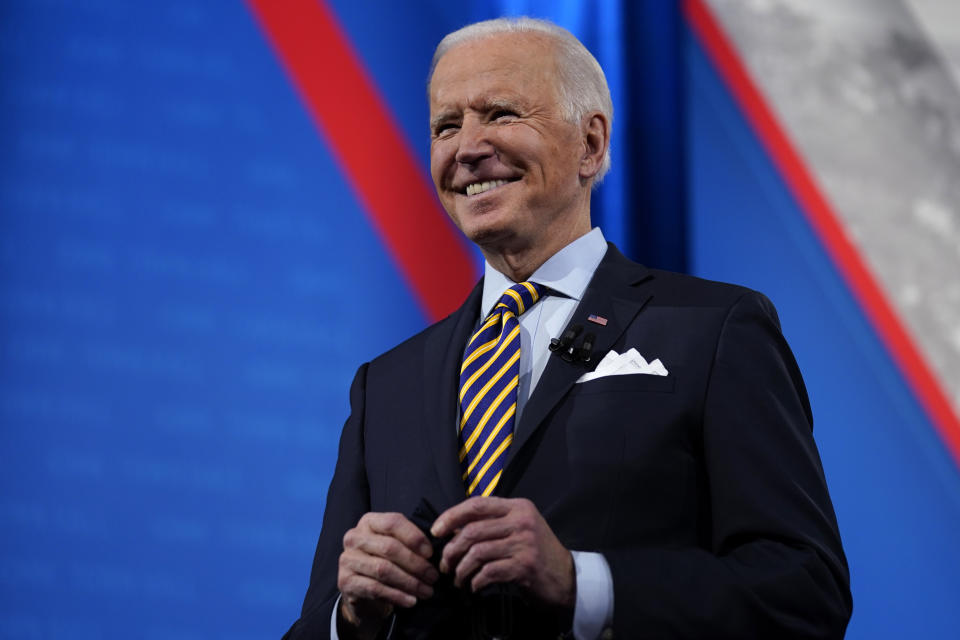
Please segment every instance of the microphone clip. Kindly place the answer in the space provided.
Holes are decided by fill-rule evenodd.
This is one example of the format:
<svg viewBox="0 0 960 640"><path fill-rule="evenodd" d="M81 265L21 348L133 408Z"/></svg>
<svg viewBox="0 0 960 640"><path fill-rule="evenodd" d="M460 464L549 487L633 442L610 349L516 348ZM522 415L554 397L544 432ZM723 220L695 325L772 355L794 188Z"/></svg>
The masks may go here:
<svg viewBox="0 0 960 640"><path fill-rule="evenodd" d="M577 364L586 364L591 361L595 335L589 332L585 335L579 346L575 345L576 340L583 331L583 325L576 324L571 326L564 331L560 338L552 338L549 347L550 351L557 355L566 362Z"/></svg>

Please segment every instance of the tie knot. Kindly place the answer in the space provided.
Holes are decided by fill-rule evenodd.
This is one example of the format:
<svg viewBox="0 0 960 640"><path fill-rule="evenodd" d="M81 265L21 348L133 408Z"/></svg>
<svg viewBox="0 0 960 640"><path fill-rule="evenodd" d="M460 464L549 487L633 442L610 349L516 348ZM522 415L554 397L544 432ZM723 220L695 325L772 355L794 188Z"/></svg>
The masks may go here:
<svg viewBox="0 0 960 640"><path fill-rule="evenodd" d="M513 315L518 317L537 302L543 293L544 289L541 285L530 282L522 282L512 286L504 292L495 307L491 315L502 313L504 309L511 311Z"/></svg>

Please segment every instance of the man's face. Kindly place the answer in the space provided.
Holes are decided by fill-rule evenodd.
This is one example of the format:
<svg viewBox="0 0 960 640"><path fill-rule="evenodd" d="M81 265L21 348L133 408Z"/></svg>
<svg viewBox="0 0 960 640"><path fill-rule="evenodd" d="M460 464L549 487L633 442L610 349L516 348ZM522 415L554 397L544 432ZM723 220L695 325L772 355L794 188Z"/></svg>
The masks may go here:
<svg viewBox="0 0 960 640"><path fill-rule="evenodd" d="M582 181L578 170L585 149L580 126L564 119L559 98L552 44L546 37L530 34L501 34L456 46L439 59L430 86L431 146L431 172L441 203L463 233L482 248L496 251L556 245L558 251L574 226L589 228L589 186Z"/></svg>

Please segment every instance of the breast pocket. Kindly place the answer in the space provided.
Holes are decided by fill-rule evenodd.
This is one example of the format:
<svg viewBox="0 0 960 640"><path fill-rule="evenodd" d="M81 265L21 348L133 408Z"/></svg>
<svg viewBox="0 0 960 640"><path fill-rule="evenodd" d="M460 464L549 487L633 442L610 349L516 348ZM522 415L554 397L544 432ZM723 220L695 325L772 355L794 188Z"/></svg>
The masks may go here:
<svg viewBox="0 0 960 640"><path fill-rule="evenodd" d="M569 393L559 416L565 426L572 460L587 461L605 461L606 465L617 460L628 450L635 454L666 437L680 411L676 377L639 374L615 375L575 384Z"/></svg>
<svg viewBox="0 0 960 640"><path fill-rule="evenodd" d="M607 376L584 382L575 384L571 394L583 395L618 392L653 392L670 393L674 392L676 385L676 377L672 375L664 376L641 374L629 374Z"/></svg>
<svg viewBox="0 0 960 640"><path fill-rule="evenodd" d="M597 516L597 534L607 536L609 519L621 508L640 509L656 494L664 479L672 479L671 465L675 465L678 451L684 450L685 410L681 405L685 395L675 376L629 375L609 376L574 385L553 417L554 437L566 439L564 478L567 502Z"/></svg>

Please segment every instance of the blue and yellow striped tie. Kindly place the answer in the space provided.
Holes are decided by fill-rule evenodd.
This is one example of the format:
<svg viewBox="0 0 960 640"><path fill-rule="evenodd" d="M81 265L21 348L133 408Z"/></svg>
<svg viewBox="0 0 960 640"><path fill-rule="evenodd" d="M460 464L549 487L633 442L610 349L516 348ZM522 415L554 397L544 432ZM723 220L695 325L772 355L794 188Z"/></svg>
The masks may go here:
<svg viewBox="0 0 960 640"><path fill-rule="evenodd" d="M537 302L543 291L541 285L523 281L506 290L497 304L467 345L460 376L460 443L459 458L467 495L490 495L499 481L506 455L513 438L514 418L516 412L520 351L520 329L518 317Z"/></svg>

